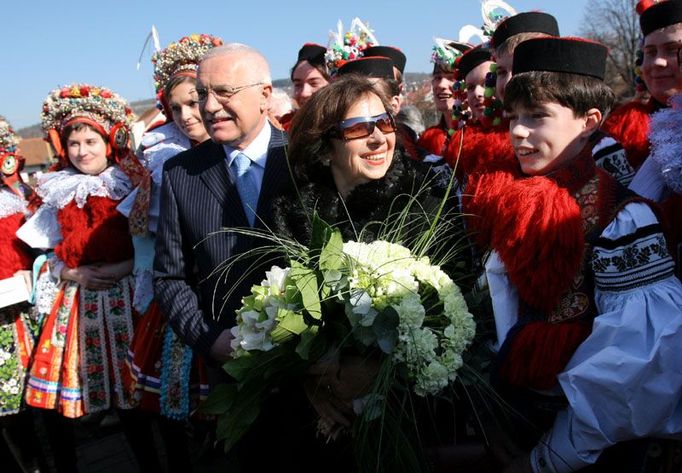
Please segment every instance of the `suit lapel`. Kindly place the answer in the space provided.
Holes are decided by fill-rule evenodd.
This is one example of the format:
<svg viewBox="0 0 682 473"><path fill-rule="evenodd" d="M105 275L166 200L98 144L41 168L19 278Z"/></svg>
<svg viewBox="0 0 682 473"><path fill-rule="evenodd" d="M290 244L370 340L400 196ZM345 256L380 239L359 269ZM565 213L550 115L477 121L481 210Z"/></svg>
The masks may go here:
<svg viewBox="0 0 682 473"><path fill-rule="evenodd" d="M214 196L219 206L223 208L223 223L226 224L231 221L231 225L248 226L247 220L243 208L236 186L228 173L224 148L216 143L212 142L212 144L209 155L204 159L207 159L206 168L199 174L202 180Z"/></svg>
<svg viewBox="0 0 682 473"><path fill-rule="evenodd" d="M270 213L270 205L271 201L278 193L282 182L289 179L289 172L286 153L286 146L287 142L285 133L271 126L271 137L268 148L268 154L259 196L257 208L257 214L263 218L267 218ZM258 218L255 227L264 227Z"/></svg>

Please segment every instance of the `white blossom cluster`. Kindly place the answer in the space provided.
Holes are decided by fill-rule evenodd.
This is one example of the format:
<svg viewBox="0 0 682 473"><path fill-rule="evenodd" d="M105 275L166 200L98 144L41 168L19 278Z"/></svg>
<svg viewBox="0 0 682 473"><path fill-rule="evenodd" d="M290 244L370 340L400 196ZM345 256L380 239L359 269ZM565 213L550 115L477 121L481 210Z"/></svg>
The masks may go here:
<svg viewBox="0 0 682 473"><path fill-rule="evenodd" d="M468 309L460 290L450 277L437 266L431 265L427 258L415 258L406 247L383 241L376 241L368 244L352 242L344 243L344 252L355 262L349 279L351 291L362 290L372 298L372 308L381 310L389 304L399 314L398 341L393 356L395 361L405 363L410 377L415 383L415 392L420 395L435 394L456 378L458 369L462 366L462 353L471 342L475 333L475 323ZM434 314L423 305L422 297L429 288L435 290L442 307L442 312Z"/></svg>
<svg viewBox="0 0 682 473"><path fill-rule="evenodd" d="M286 286L289 274L290 268L283 269L277 266L273 266L270 271L266 271L266 278L258 285L253 286L251 295L242 299L242 307L237 313L236 324L231 330L233 337L230 345L234 351L233 357L237 358L253 350L267 351L272 349L275 345L272 340L271 333L275 326L280 309L290 308L286 298Z"/></svg>

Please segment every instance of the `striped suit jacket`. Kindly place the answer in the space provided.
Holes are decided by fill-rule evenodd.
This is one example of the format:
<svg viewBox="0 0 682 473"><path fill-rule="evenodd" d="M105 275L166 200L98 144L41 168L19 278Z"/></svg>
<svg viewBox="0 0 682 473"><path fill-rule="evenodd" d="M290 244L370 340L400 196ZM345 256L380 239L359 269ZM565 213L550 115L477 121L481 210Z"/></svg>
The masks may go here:
<svg viewBox="0 0 682 473"><path fill-rule="evenodd" d="M219 269L229 258L264 244L265 240L252 238L234 233L220 232L225 227L249 227L235 183L227 168L224 148L211 140L207 141L168 160L164 165L161 201L161 210L156 241L156 256L154 266L155 298L174 329L188 345L206 355L220 333L234 324L234 313L240 306L241 297L249 293L251 285L263 280L264 270L249 271L247 262L236 265L228 275ZM278 195L289 190L291 181L285 155L286 135L273 127L257 209L256 227L262 227L259 217L269 224L271 200ZM234 287L234 291L228 296L228 291Z"/></svg>

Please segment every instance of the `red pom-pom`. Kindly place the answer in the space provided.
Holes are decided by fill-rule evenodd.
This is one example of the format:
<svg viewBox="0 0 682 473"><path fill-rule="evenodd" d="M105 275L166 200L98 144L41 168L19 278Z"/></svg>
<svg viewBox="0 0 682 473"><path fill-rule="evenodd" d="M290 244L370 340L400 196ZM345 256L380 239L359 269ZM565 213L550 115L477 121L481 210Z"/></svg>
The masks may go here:
<svg viewBox="0 0 682 473"><path fill-rule="evenodd" d="M656 0L641 0L637 3L636 7L636 11L638 15L640 15L649 8L654 5L658 3L660 3Z"/></svg>
<svg viewBox="0 0 682 473"><path fill-rule="evenodd" d="M103 197L94 197L90 196L84 208L79 208L74 201L59 211L58 218L64 240L56 247L55 252L60 259L70 268L75 268L83 265L97 263L113 263L122 261L132 258L133 254L132 242L129 234L127 219L115 209L119 202Z"/></svg>
<svg viewBox="0 0 682 473"><path fill-rule="evenodd" d="M0 219L0 279L5 279L13 276L17 271L21 270L30 269L33 261L28 246L16 236L16 232L24 222L25 218L23 213L18 213Z"/></svg>
<svg viewBox="0 0 682 473"><path fill-rule="evenodd" d="M652 102L644 103L637 101L632 101L618 108L612 112L603 125L603 130L617 141L621 143L626 152L626 156L629 162L634 169L638 169L650 153L649 146L648 135L650 124L650 115L653 111L653 107Z"/></svg>
<svg viewBox="0 0 682 473"><path fill-rule="evenodd" d="M543 322L533 322L521 328L514 336L508 351L500 370L500 376L513 386L541 390L550 389L556 385L558 373L562 372L577 348L587 337L592 329L590 323L573 322L554 324Z"/></svg>
<svg viewBox="0 0 682 473"><path fill-rule="evenodd" d="M497 209L491 246L497 250L506 267L511 281L517 288L521 298L532 306L545 311L550 311L556 307L561 297L570 287L583 261L585 242L579 205L566 189L560 187L553 181L544 177L533 177L516 181L505 190L503 197L506 202Z"/></svg>

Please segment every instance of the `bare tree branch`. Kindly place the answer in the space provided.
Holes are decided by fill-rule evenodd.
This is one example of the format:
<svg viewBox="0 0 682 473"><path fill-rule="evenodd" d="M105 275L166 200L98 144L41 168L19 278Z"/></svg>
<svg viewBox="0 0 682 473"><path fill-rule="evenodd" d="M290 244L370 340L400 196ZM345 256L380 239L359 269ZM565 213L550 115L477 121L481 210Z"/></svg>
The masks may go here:
<svg viewBox="0 0 682 473"><path fill-rule="evenodd" d="M607 64L607 74L606 81L614 90L621 99L633 96L635 91L634 82L635 76L634 71L636 55L640 39L640 32L637 14L635 8L637 0L595 0L589 3L584 15L583 27L580 32L581 36L598 41L610 48Z"/></svg>

